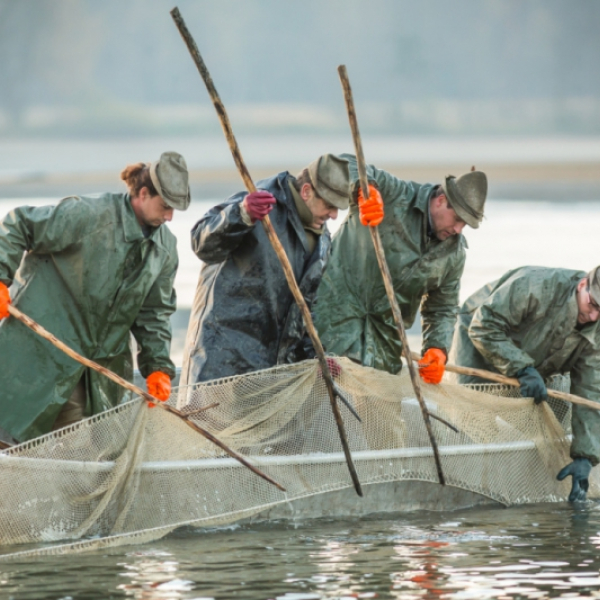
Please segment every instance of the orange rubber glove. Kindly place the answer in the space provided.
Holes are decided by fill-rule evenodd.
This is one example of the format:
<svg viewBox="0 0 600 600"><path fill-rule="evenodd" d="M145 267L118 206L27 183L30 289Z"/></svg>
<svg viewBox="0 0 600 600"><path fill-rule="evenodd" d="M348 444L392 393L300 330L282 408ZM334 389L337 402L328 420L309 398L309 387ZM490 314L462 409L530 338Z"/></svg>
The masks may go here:
<svg viewBox="0 0 600 600"><path fill-rule="evenodd" d="M384 215L384 205L381 195L375 186L369 183L369 197L364 199L361 188L359 188L358 195L358 203L360 220L363 225L374 227L378 225L383 221Z"/></svg>
<svg viewBox="0 0 600 600"><path fill-rule="evenodd" d="M0 282L0 320L5 318L10 315L8 308L9 304L11 304L11 300L8 288L4 283Z"/></svg>
<svg viewBox="0 0 600 600"><path fill-rule="evenodd" d="M426 351L422 358L418 363L420 376L425 383L438 384L441 382L445 369L445 365L447 361L446 355L442 350L435 348L431 348Z"/></svg>
<svg viewBox="0 0 600 600"><path fill-rule="evenodd" d="M171 380L169 375L159 371L155 371L146 378L146 382L148 393L163 402L169 399L171 391ZM155 404L149 402L148 404L151 408L155 406Z"/></svg>

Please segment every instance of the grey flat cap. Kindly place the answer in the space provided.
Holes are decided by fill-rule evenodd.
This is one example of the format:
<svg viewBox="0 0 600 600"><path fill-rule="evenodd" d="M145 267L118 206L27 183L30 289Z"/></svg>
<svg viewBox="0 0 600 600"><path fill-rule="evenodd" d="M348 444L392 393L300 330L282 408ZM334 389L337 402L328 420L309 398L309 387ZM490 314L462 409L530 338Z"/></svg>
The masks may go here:
<svg viewBox="0 0 600 600"><path fill-rule="evenodd" d="M188 181L188 172L186 163L183 157L177 152L164 152L158 161L151 163L150 168L150 175L152 182L158 193L168 205L175 209L185 211L188 207L191 199Z"/></svg>
<svg viewBox="0 0 600 600"><path fill-rule="evenodd" d="M327 154L319 157L308 166L308 170L312 185L317 195L324 200L335 207L344 210L349 207L350 193L350 182L348 161L332 154Z"/></svg>
<svg viewBox="0 0 600 600"><path fill-rule="evenodd" d="M484 215L484 206L487 194L487 178L484 172L478 171L471 171L458 178L458 179L451 175L447 176L442 186L448 201L458 216L472 228L478 228L481 221Z"/></svg>

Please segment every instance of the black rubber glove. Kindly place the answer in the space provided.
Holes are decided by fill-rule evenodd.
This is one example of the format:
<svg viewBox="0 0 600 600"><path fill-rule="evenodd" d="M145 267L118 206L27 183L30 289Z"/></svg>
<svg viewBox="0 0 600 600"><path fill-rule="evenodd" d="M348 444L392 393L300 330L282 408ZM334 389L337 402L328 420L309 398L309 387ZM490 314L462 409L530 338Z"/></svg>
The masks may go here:
<svg viewBox="0 0 600 600"><path fill-rule="evenodd" d="M586 458L575 458L573 462L564 467L557 475L557 478L560 482L568 476L572 476L572 488L568 500L571 502L585 501L587 492L589 488L589 482L588 478L593 464Z"/></svg>
<svg viewBox="0 0 600 600"><path fill-rule="evenodd" d="M516 375L517 378L520 384L520 392L523 397L533 397L536 404L540 403L548 398L547 390L543 379L537 370L531 365L520 370Z"/></svg>

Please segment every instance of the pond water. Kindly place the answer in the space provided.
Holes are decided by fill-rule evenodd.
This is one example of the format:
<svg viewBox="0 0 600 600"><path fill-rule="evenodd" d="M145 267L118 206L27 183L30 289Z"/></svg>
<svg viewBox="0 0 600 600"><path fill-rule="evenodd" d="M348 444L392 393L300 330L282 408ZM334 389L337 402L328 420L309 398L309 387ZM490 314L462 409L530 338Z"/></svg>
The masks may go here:
<svg viewBox="0 0 600 600"><path fill-rule="evenodd" d="M218 531L183 530L152 544L87 554L45 558L17 563L0 563L0 597L20 599L54 598L58 599L133 598L142 600L177 599L262 599L297 600L357 598L401 599L460 599L581 598L600 597L600 506L590 503L579 508L564 504L466 510L446 513L425 512L356 520L322 520L291 524L232 528Z"/></svg>

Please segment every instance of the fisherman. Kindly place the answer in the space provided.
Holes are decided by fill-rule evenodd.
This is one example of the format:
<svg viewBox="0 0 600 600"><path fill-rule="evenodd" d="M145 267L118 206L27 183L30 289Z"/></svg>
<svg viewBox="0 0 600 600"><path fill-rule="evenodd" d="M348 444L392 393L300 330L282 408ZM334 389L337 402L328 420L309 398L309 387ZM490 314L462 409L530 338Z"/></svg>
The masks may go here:
<svg viewBox="0 0 600 600"><path fill-rule="evenodd" d="M519 379L521 396L533 397L537 404L547 399L547 391L544 379L558 373L570 373L571 392L594 401L600 401L600 266L590 272L553 268L525 266L508 272L498 280L488 284L469 297L461 307L451 352L451 361L459 365L493 371ZM572 425L573 437L570 454L573 461L559 472L558 480L572 476L571 502L584 500L589 486L588 478L592 467L600 462L600 413L587 407L572 405ZM459 383L480 383L486 380L460 374Z"/></svg>
<svg viewBox="0 0 600 600"><path fill-rule="evenodd" d="M382 241L396 295L406 327L410 329L420 306L423 324L423 357L420 363L420 374L425 382L439 383L443 374L458 308L459 286L464 267L466 242L461 233L466 224L477 229L482 219L487 190L487 178L483 172L474 171L457 178L449 176L439 185L407 182L373 166L368 167L369 197L364 199L359 185L356 158L350 155L343 155L349 162L355 201L351 206L348 217L335 236L331 259L318 291L316 307L316 325L326 350L333 354L346 356L361 364L394 373L400 372L402 347L386 293L370 234L363 225L379 226Z"/></svg>
<svg viewBox="0 0 600 600"><path fill-rule="evenodd" d="M181 384L185 385L248 372L314 357L314 350L305 330L301 315L286 281L282 267L261 222L267 214L286 252L303 296L310 307L327 261L331 243L326 221L337 217L339 210L347 209L349 202L349 175L347 161L327 153L316 159L296 177L285 171L255 184L258 191L250 193L240 192L210 210L192 229L192 249L203 262L188 329Z"/></svg>
<svg viewBox="0 0 600 600"><path fill-rule="evenodd" d="M174 152L165 152L157 162L131 164L120 173L130 192L64 198L55 206L33 207L23 206L9 213L0 223L0 319L0 355L2 359L0 378L0 427L17 441L22 442L116 406L126 393L121 387L94 371L86 368L38 336L9 314L8 307L11 302L77 352L124 377L133 380L130 331L138 344L138 366L147 383L149 393L163 401L168 399L175 370L169 356L171 336L170 317L177 305L173 283L178 263L175 237L164 224L172 219L174 209L186 210L190 201L187 166L182 156Z"/></svg>

